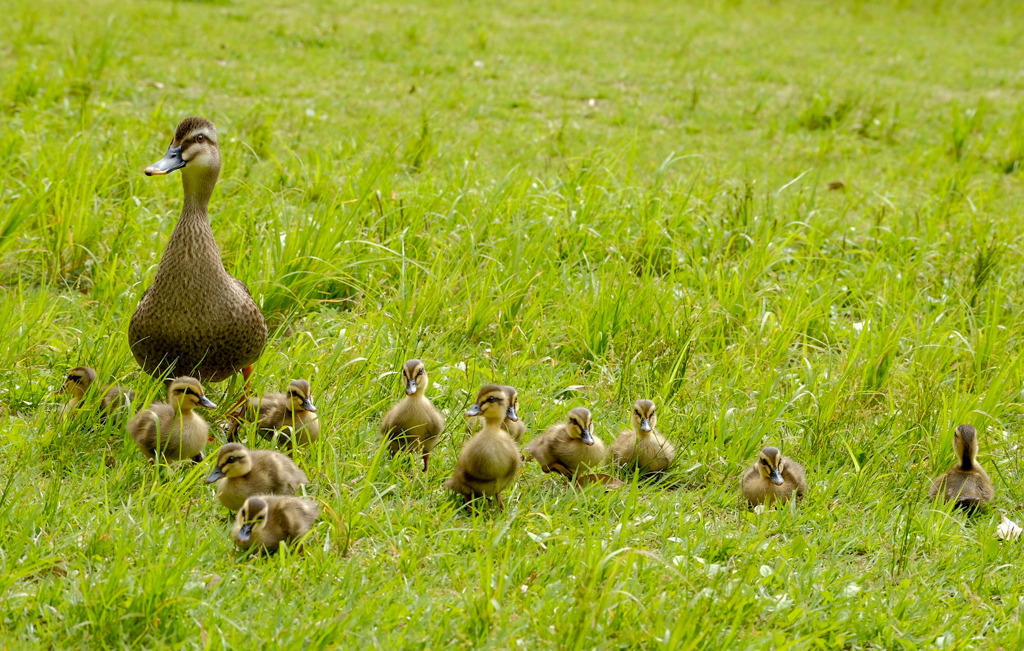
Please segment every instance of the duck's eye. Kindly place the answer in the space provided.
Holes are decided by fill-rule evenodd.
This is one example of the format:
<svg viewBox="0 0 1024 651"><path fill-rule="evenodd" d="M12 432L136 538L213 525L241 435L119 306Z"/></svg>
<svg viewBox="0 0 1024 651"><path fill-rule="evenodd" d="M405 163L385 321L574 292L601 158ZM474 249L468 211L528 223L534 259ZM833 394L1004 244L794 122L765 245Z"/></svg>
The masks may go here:
<svg viewBox="0 0 1024 651"><path fill-rule="evenodd" d="M226 460L226 464L230 464L235 462L237 460L236 457L231 456Z"/></svg>
<svg viewBox="0 0 1024 651"><path fill-rule="evenodd" d="M491 403L495 402L497 400L496 397L492 396L487 398L486 402Z"/></svg>
<svg viewBox="0 0 1024 651"><path fill-rule="evenodd" d="M765 459L761 459L761 464L767 467L770 466L769 462Z"/></svg>
<svg viewBox="0 0 1024 651"><path fill-rule="evenodd" d="M417 377L423 375L423 369L419 369L417 373Z"/></svg>
<svg viewBox="0 0 1024 651"><path fill-rule="evenodd" d="M196 141L198 142L202 142L204 139L204 135L202 134L200 134L196 136Z"/></svg>

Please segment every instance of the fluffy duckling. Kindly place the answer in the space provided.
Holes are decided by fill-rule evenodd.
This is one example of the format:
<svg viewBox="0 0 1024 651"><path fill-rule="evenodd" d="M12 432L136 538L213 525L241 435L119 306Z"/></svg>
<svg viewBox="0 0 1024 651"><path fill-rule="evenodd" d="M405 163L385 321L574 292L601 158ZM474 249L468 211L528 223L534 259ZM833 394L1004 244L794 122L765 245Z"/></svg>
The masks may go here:
<svg viewBox="0 0 1024 651"><path fill-rule="evenodd" d="M801 500L806 490L806 482L804 470L801 465L789 458L783 456L776 447L766 447L760 452L758 460L743 476L741 480L742 491L751 507L763 504L770 507L774 502L787 503L795 491L797 500Z"/></svg>
<svg viewBox="0 0 1024 651"><path fill-rule="evenodd" d="M68 402L60 406L59 419L68 419L74 411L82 406L87 391L99 375L92 367L82 366L70 370L59 393L65 393L70 395ZM104 421L122 406L129 406L135 400L135 392L118 386L111 386L102 397L100 403L100 412L101 420Z"/></svg>
<svg viewBox="0 0 1024 651"><path fill-rule="evenodd" d="M218 450L214 471L205 479L206 484L217 483L217 496L221 503L232 512L239 510L247 498L256 495L294 495L300 485L308 483L307 475L286 455L272 450L249 450L239 443L228 443Z"/></svg>
<svg viewBox="0 0 1024 651"><path fill-rule="evenodd" d="M172 381L168 389L168 403L155 402L128 423L127 429L144 455L154 461L159 451L166 462L188 459L200 462L203 458L202 452L208 440L209 426L202 416L194 412L197 407L214 408L215 404L205 397L203 388L199 381L190 377L179 377Z"/></svg>
<svg viewBox="0 0 1024 651"><path fill-rule="evenodd" d="M461 450L457 464L451 477L444 483L445 487L464 496L467 502L474 498L482 496L495 496L500 508L504 508L500 493L511 484L520 465L520 452L508 432L501 428L501 423L507 417L515 420L519 417L509 403L509 397L501 385L486 385L479 391L475 402L465 415L469 417L482 415L486 422L481 431L469 439Z"/></svg>
<svg viewBox="0 0 1024 651"><path fill-rule="evenodd" d="M238 511L232 531L232 537L240 548L248 548L254 545L271 554L275 553L282 542L290 544L306 535L319 515L319 506L308 500L291 496L264 495L248 497Z"/></svg>
<svg viewBox="0 0 1024 651"><path fill-rule="evenodd" d="M955 506L970 514L982 510L994 497L994 487L988 475L977 462L978 445L976 429L970 425L959 425L955 428L953 447L960 461L943 475L934 479L930 487L929 496L931 500L955 501Z"/></svg>
<svg viewBox="0 0 1024 651"><path fill-rule="evenodd" d="M502 422L502 426L512 437L517 444L521 443L522 437L527 428L525 423L520 419L514 421L506 417ZM508 395L511 407L518 416L520 412L517 390L510 386L505 385L501 387ZM483 427L484 421L483 417L472 417L467 420L467 432L471 435Z"/></svg>
<svg viewBox="0 0 1024 651"><path fill-rule="evenodd" d="M592 413L586 408L578 407L571 410L568 414L566 422L554 425L526 446L526 452L535 458L545 473L553 471L571 479L579 473L586 473L605 464L608 457L607 451L602 441L592 434Z"/></svg>
<svg viewBox="0 0 1024 651"><path fill-rule="evenodd" d="M259 398L249 398L239 411L232 415L227 441L237 441L238 430L244 421L256 423L258 433L268 441L276 441L280 446L288 448L303 447L316 441L320 434L320 426L316 413L317 409L312 400L310 383L302 379L290 381L286 393L271 393Z"/></svg>
<svg viewBox="0 0 1024 651"><path fill-rule="evenodd" d="M425 394L429 381L423 362L417 359L410 359L403 366L402 375L406 395L385 415L380 427L380 431L389 448L392 458L400 451L410 451L422 454L423 472L427 471L430 455L444 429L444 420L441 414Z"/></svg>
<svg viewBox="0 0 1024 651"><path fill-rule="evenodd" d="M642 399L635 402L631 416L633 429L622 431L611 446L614 459L617 464L625 468L638 468L641 473L655 473L663 471L671 464L675 455L674 447L655 429L657 420L656 407L651 400Z"/></svg>

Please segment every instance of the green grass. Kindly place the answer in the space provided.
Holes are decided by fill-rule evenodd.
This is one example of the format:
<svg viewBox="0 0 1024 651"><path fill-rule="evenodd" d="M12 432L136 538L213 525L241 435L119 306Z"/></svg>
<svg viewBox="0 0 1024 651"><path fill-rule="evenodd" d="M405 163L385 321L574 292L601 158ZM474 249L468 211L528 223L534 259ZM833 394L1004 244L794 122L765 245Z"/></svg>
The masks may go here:
<svg viewBox="0 0 1024 651"><path fill-rule="evenodd" d="M1024 424L1024 241L1022 230L1024 135L1024 7L1009 1L511 2L214 2L9 0L0 31L0 645L6 648L432 648L913 649L1024 648L1024 546L994 540L999 511L1024 519L1021 429ZM138 371L127 347L126 326L178 216L180 179L146 179L140 170L163 155L177 120L192 113L210 117L220 130L224 171L210 210L225 263L261 300L273 337L257 368L259 389L280 390L291 376L311 379L326 436L300 459L325 510L304 554L252 560L236 553L201 466L157 474L121 430L87 413L58 424L55 392L68 368L85 363L156 398L160 387ZM507 510L466 515L441 487L464 439L462 412L482 383L515 384L532 437L579 404L594 411L597 435L610 442L639 396L652 398L679 455L666 487L633 484L617 493L575 492L529 464L509 494ZM378 420L400 393L398 368L413 355L425 360L449 424L427 477L379 452ZM928 480L952 463L952 427L963 421L979 427L982 463L996 482L996 509L972 520L926 503ZM800 507L755 515L741 507L737 477L764 444L776 444L807 467L810 493Z"/></svg>

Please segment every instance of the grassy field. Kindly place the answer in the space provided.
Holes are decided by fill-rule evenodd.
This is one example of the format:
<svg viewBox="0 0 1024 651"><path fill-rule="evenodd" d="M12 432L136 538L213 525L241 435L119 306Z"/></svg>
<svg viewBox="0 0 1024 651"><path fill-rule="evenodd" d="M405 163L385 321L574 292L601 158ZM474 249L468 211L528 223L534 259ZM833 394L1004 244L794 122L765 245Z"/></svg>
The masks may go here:
<svg viewBox="0 0 1024 651"><path fill-rule="evenodd" d="M293 2L5 1L0 41L0 648L319 648L1024 649L1024 545L994 540L1000 511L1024 520L1024 347L1024 171L1024 7L1014 2L729 1ZM121 429L88 413L59 424L56 392L68 368L85 363L156 398L162 387L139 371L127 347L127 324L181 210L180 177L144 178L141 169L162 156L180 117L209 116L219 126L224 170L210 210L226 267L251 287L271 325L271 341L256 370L259 390L280 390L291 376L310 379L326 435L300 458L324 511L304 554L248 559L234 550L222 509L202 481L209 465L157 473ZM515 384L532 437L579 404L594 411L597 435L610 443L638 397L652 397L679 456L664 485L633 484L617 492L574 491L529 463L508 496L507 510L466 514L441 487L465 438L463 413L481 383ZM401 393L398 369L409 356L425 360L448 425L427 477L380 452L379 419ZM960 422L979 428L982 463L996 484L995 509L972 520L927 503L928 480L953 463L952 428ZM810 491L800 506L756 515L742 507L737 477L765 444L776 444L807 467ZM207 392L227 407L226 385Z"/></svg>

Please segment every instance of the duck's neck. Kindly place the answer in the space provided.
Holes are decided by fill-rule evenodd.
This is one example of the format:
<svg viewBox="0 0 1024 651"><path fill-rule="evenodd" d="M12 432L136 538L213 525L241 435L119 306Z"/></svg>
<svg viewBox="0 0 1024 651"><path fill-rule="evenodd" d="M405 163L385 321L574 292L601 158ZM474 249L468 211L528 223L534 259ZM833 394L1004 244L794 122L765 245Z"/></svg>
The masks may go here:
<svg viewBox="0 0 1024 651"><path fill-rule="evenodd" d="M960 469L964 471L971 471L974 467L976 462L971 452L967 450L965 450L962 456Z"/></svg>
<svg viewBox="0 0 1024 651"><path fill-rule="evenodd" d="M185 276L203 276L206 281L218 276L222 276L225 272L211 227L208 212L209 201L216 183L217 175L214 171L204 174L194 173L190 175L183 175L184 201L180 218L169 240L159 271L177 278Z"/></svg>

